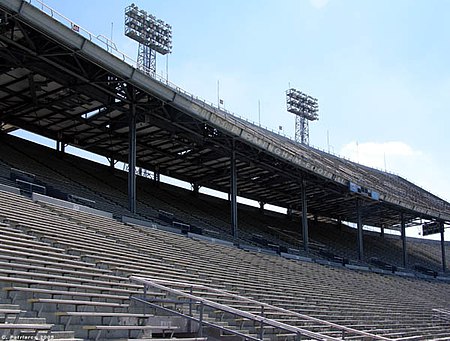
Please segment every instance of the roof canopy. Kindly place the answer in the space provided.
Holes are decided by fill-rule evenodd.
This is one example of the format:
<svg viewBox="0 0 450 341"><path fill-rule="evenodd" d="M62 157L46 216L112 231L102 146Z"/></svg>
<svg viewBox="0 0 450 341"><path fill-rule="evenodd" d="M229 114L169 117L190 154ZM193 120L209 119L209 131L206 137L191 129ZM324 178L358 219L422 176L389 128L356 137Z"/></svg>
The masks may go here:
<svg viewBox="0 0 450 341"><path fill-rule="evenodd" d="M0 121L6 131L16 127L120 161L128 161L128 114L130 106L130 87L136 88L137 134L137 166L199 185L226 192L230 189L230 158L232 146L236 147L238 182L238 194L246 198L298 210L301 204L300 189L302 178L307 182L308 210L310 214L356 222L356 197L363 200L363 219L365 224L377 226L392 226L399 223L401 212L409 222L419 218L450 221L450 204L400 177L351 162L295 142L249 123L209 105L169 83L149 77L124 61L27 3L20 0L1 0L0 5L8 15L3 17L0 27Z"/></svg>

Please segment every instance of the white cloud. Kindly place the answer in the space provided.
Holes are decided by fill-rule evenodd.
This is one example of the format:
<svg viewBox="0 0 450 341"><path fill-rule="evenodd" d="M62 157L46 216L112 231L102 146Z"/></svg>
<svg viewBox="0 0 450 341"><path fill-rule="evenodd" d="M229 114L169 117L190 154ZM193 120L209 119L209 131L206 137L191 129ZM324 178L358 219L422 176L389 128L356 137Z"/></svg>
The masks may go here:
<svg viewBox="0 0 450 341"><path fill-rule="evenodd" d="M442 165L440 160L436 160L428 153L415 149L406 143L399 141L377 142L368 142L358 143L353 141L343 146L340 150L340 155L355 162L375 168L386 170L391 173L397 174L417 185L446 200L449 201L450 185L446 180L448 177Z"/></svg>
<svg viewBox="0 0 450 341"><path fill-rule="evenodd" d="M360 143L353 141L343 146L340 152L341 155L351 160L371 167L383 169L387 166L387 160L398 160L402 158L415 158L423 154L419 151L415 151L412 147L405 143L400 141L392 141L379 143L375 142L368 142Z"/></svg>
<svg viewBox="0 0 450 341"><path fill-rule="evenodd" d="M310 0L311 5L317 9L322 9L326 7L328 5L329 1L330 0Z"/></svg>

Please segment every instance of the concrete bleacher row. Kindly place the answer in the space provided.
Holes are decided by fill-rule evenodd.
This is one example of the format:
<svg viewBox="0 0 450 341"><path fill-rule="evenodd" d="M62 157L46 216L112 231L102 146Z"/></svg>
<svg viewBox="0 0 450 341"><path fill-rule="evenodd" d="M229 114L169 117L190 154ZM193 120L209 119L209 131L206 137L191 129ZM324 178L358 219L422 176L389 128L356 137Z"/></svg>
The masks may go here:
<svg viewBox="0 0 450 341"><path fill-rule="evenodd" d="M311 238L320 243L325 244L335 254L351 259L357 259L357 250L355 250L354 244L357 237L356 230L344 226L340 227L334 224L322 224L316 228L313 223L310 232ZM365 258L367 261L374 257L401 268L402 266L402 242L399 236L392 236L386 235L382 238L378 233L366 231L364 237ZM408 263L411 269L415 265L422 265L436 271L441 271L442 267L441 262L441 257L440 244L435 241L426 241L415 238L407 238L407 253ZM446 254L447 263L450 261L450 256ZM450 249L447 244L447 249Z"/></svg>
<svg viewBox="0 0 450 341"><path fill-rule="evenodd" d="M74 331L73 338L122 338L147 336L151 332L162 337L183 328L181 321L172 320L171 325L163 324L161 317L151 316L128 300L128 295L142 293L142 287L127 281L130 274L166 280L189 282L224 289L289 310L391 338L404 337L419 340L450 338L449 321L436 319L432 309L444 309L449 306L450 290L448 283L388 276L323 266L312 263L292 261L279 257L242 251L234 247L206 243L163 231L122 224L110 218L36 202L18 195L0 192L0 215L4 221L0 227L4 236L1 242L0 280L5 303L16 304L31 317L45 319L46 324L52 324L51 333ZM307 328L302 321L290 315L273 312L272 318ZM154 292L155 297L162 297L162 293ZM251 311L250 307L238 306Z"/></svg>
<svg viewBox="0 0 450 341"><path fill-rule="evenodd" d="M116 169L112 174L110 167L105 166L67 154L63 156L55 151L11 136L2 136L2 149L0 153L0 182L9 185L14 185L8 177L10 168L14 167L33 174L44 182L74 197L87 198L90 202L80 202L102 210L111 212L117 216L126 215L163 225L169 224L159 218L159 210L172 213L178 221L200 228L206 236L232 241L229 217L229 205L227 201L202 194L194 197L192 192L162 183L157 185L150 179L138 177L138 191L137 214L131 214L127 209L127 174ZM241 241L245 244L264 247L268 245L258 245L259 240L255 240L255 236L259 236L268 243L295 252L299 255L322 258L321 250L351 260L357 259L356 238L354 230L344 226L340 229L337 225L310 222L311 251L309 255L302 254L298 240L302 240L299 230L300 222L295 219L289 219L286 215L272 212L261 213L258 209L239 204L238 215ZM379 258L383 261L401 268L402 260L402 250L400 241L392 238L383 238L367 232L364 241L366 250L365 257L366 263L373 257ZM441 268L440 247L438 243L424 243L418 240L408 240L408 258L411 269L417 264L438 272ZM447 262L450 262L450 249L447 245Z"/></svg>
<svg viewBox="0 0 450 341"><path fill-rule="evenodd" d="M127 277L118 275L112 270L107 269L107 262L115 261L120 265L120 257L134 258L135 262L148 265L154 263L156 271L163 273L165 268L169 273L173 267L159 263L152 257L129 251L124 242L120 242L72 220L54 213L51 209L44 208L28 199L12 194L5 195L0 192L1 214L4 221L0 227L3 237L1 243L0 279L3 299L17 305L26 312L26 317L40 319L50 332L53 339L63 335L65 339L71 323L71 330L76 330L77 336L68 339L83 339L96 337L101 330L104 334L103 338L129 337L139 333L147 336L152 331L154 335L165 334L172 335L179 327L165 325L159 320L137 308L130 307L129 295L139 293L141 289L136 285L130 284ZM88 261L95 256L96 262ZM45 327L36 324L36 329Z"/></svg>

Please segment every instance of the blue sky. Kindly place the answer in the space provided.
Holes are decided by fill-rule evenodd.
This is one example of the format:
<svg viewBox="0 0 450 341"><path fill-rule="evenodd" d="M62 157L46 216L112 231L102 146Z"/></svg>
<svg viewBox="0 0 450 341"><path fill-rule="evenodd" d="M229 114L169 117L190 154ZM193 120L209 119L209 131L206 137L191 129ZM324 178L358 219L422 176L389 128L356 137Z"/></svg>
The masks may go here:
<svg viewBox="0 0 450 341"><path fill-rule="evenodd" d="M220 81L220 96L226 108L252 121L258 122L258 100L261 104L261 124L275 130L281 125L288 136L294 136L294 117L286 111L285 92L289 85L305 92L319 99L319 120L310 124L310 144L368 165L394 172L449 201L450 197L450 176L447 169L450 164L449 143L446 136L450 123L450 75L449 60L450 2L434 0L226 0L140 0L135 4L173 25L173 51L169 58L169 80L190 92L213 102L217 103L217 82ZM47 4L92 33L112 36L119 49L135 59L138 45L123 35L124 9L131 1L69 1L43 0ZM165 77L166 57L158 57L157 72Z"/></svg>

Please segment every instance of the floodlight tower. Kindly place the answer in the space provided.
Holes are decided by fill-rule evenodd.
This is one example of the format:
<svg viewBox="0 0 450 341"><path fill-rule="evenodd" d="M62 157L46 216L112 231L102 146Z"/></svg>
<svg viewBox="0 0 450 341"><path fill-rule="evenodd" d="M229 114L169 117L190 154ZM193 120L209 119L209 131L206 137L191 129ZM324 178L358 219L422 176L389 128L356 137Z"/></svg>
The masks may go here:
<svg viewBox="0 0 450 341"><path fill-rule="evenodd" d="M132 4L125 8L125 35L138 42L139 43L138 54L138 67L147 74L152 75L156 75L156 52L165 55L171 52L172 46L172 27L168 24L143 10L141 10L134 4Z"/></svg>
<svg viewBox="0 0 450 341"><path fill-rule="evenodd" d="M309 146L309 121L318 120L318 101L317 99L307 95L296 89L291 88L286 91L286 95L287 111L296 115L295 132L295 141Z"/></svg>

